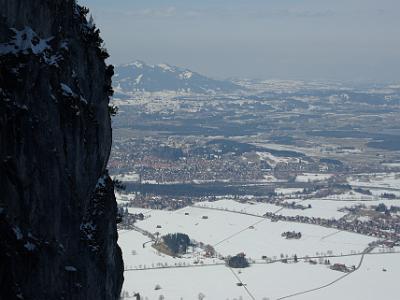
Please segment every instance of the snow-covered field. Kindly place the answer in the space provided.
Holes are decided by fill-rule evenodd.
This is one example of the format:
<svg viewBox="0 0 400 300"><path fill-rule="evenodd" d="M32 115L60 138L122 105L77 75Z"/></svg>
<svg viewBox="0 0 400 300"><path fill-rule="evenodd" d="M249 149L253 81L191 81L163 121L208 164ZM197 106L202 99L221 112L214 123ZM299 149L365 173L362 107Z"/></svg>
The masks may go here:
<svg viewBox="0 0 400 300"><path fill-rule="evenodd" d="M353 191L345 191L347 192L341 194L337 194L329 195L330 196L326 197L326 200L339 201L370 201L378 199L372 195L368 195L360 193Z"/></svg>
<svg viewBox="0 0 400 300"><path fill-rule="evenodd" d="M275 191L278 195L281 194L285 195L289 195L293 194L300 193L303 191L303 188L276 188Z"/></svg>
<svg viewBox="0 0 400 300"><path fill-rule="evenodd" d="M364 260L361 268L344 279L339 281L332 286L309 293L293 297L293 299L300 300L340 299L363 300L374 300L378 299L393 300L399 299L399 295L397 289L398 279L400 276L400 254L385 254L381 255L367 255Z"/></svg>
<svg viewBox="0 0 400 300"><path fill-rule="evenodd" d="M116 176L117 179L123 181L139 181L140 175L135 172L129 172L129 173L118 175L120 176Z"/></svg>
<svg viewBox="0 0 400 300"><path fill-rule="evenodd" d="M287 216L295 216L300 215L298 216L315 217L319 217L327 219L339 219L347 214L343 211L339 211L341 208L353 206L353 203L348 204L348 203L340 201L335 201L320 199L311 199L309 200L301 201L301 205L308 207L310 205L311 207L304 210L292 209L284 209L278 213Z"/></svg>
<svg viewBox="0 0 400 300"><path fill-rule="evenodd" d="M332 177L332 174L326 174L308 173L303 173L305 174L298 175L296 178L296 182L307 182L322 181L326 180Z"/></svg>
<svg viewBox="0 0 400 300"><path fill-rule="evenodd" d="M240 295L244 299L250 299L246 295L242 287L235 286L237 281L229 269L224 266L212 266L208 267L186 268L152 270L128 272L124 273L125 281L122 291L128 291L131 297L135 292L139 292L143 299L152 300L164 299L169 300L195 300L200 299L199 294L205 295L207 299L213 300L228 299L239 299ZM161 286L160 290L155 289L156 285ZM164 296L165 298L159 297Z"/></svg>
<svg viewBox="0 0 400 300"><path fill-rule="evenodd" d="M160 253L152 247L149 238L136 231L132 230L133 231L123 231L119 233L119 245L124 250L123 254L125 269L144 269L162 267L180 265L194 265L194 261L201 261L202 264L214 264L218 262L217 259L209 258L209 259L200 257L200 252L195 252L195 256L191 253L179 259Z"/></svg>
<svg viewBox="0 0 400 300"><path fill-rule="evenodd" d="M376 250L374 255L366 255L360 269L331 285L305 294L301 293L330 284L347 273L332 270L322 263L323 258L314 260L318 262L315 266L305 261L302 257L337 256L328 258L333 263L343 263L349 266L357 266L360 262L362 252L374 238L313 225L284 222L272 222L261 217L266 211L277 212L281 207L270 204L249 202L241 203L226 199L222 199L214 202L203 202L194 207L188 207L175 211L150 210L135 208L128 208L131 213L143 213L146 219L137 222L136 226L151 233L160 232L161 235L178 232L187 233L193 240L214 246L218 254L225 256L244 252L253 264L247 269L229 269L220 258L203 258L201 251L197 249L181 258L174 258L157 252L149 243L149 238L136 231L120 231L119 242L123 250L126 270L123 290L131 296L138 291L143 299L201 299L201 294L207 299L284 299L288 296L294 299L325 299L329 300L344 299L358 300L369 299L395 299L396 287L394 281L400 274L400 254L386 253ZM321 200L308 200L314 208L300 212L312 211L316 215L331 215L341 205L346 205L348 201ZM292 258L295 253L299 259L298 263L267 262L263 256L273 260L285 257ZM290 240L284 238L280 235L286 231L302 232L302 239ZM287 214L297 210L283 209L278 213ZM380 298L380 289L385 289L385 298ZM236 284L240 281L246 286L247 290L242 286ZM374 283L364 288L366 282ZM336 217L340 217L341 212L337 212Z"/></svg>
<svg viewBox="0 0 400 300"><path fill-rule="evenodd" d="M322 299L331 300L341 299L362 300L366 299L374 300L379 299L398 300L396 285L400 272L400 254L383 254L379 255L366 255L359 270L339 280L345 273L334 271L323 265L311 265L305 262L293 263L256 264L246 269L232 271L224 266L215 266L153 270L125 272L125 281L133 283L129 285L125 284L123 289L131 295L135 292L140 292L144 299L160 299L161 295L168 299L198 299L201 294L207 299L217 300L221 299L268 299L272 300L289 298L304 300L318 300ZM358 264L361 258L361 254L342 261L349 265ZM238 278L245 284L252 298L243 287L237 286ZM333 285L324 287L337 280ZM160 290L154 289L158 285ZM381 295L383 289L385 294Z"/></svg>
<svg viewBox="0 0 400 300"><path fill-rule="evenodd" d="M267 152L257 152L257 154L260 158L261 159L267 161L271 166L275 166L279 163L283 163L296 162L299 160L295 158L279 157L275 156Z"/></svg>
<svg viewBox="0 0 400 300"><path fill-rule="evenodd" d="M252 214L260 216L264 215L266 212L270 212L286 216L294 216L319 217L327 219L339 219L345 216L346 212L340 210L344 208L349 208L361 204L367 206L376 206L382 203L389 207L392 206L400 206L400 199L379 199L375 197L362 198L357 196L351 199L347 194L342 194L342 196L323 198L315 198L306 200L296 199L291 199L286 202L294 202L302 205L306 207L311 206L311 208L307 208L303 210L297 209L283 208L274 204L260 203L249 201L245 203L241 203L231 200L220 200L212 202L205 202L197 203L196 206L201 207L205 207L244 213Z"/></svg>
<svg viewBox="0 0 400 300"><path fill-rule="evenodd" d="M275 212L281 209L281 207L273 204L264 203L260 203L249 201L242 203L229 199L221 199L221 200L210 202L206 201L194 204L196 207L207 208L213 208L221 210L227 210L240 213L244 213L253 214L258 216L262 216L267 212Z"/></svg>
<svg viewBox="0 0 400 300"><path fill-rule="evenodd" d="M382 165L387 167L390 168L400 168L400 162L395 162L397 163L383 163Z"/></svg>
<svg viewBox="0 0 400 300"><path fill-rule="evenodd" d="M349 208L361 204L367 206L376 206L382 203L389 207L393 205L394 206L400 206L400 199L392 200L385 199L375 200L354 200L350 201L347 199L340 200L320 199L311 199L300 202L305 206L311 205L311 209L300 210L284 209L278 213L286 216L295 216L297 215L311 217L319 217L327 219L339 219L345 216L346 212L340 210L343 208Z"/></svg>
<svg viewBox="0 0 400 300"><path fill-rule="evenodd" d="M379 188L400 189L400 173L378 173L376 174L360 174L356 176L349 177L347 181L353 186L359 186L367 188L372 188L374 187Z"/></svg>

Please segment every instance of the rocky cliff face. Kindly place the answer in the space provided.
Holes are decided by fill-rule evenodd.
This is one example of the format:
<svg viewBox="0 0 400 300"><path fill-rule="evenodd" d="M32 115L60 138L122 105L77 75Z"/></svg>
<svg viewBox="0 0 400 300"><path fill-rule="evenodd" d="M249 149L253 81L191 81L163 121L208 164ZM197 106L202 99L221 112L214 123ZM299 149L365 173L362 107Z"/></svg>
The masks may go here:
<svg viewBox="0 0 400 300"><path fill-rule="evenodd" d="M106 51L102 48L98 30L86 18L87 10L78 6L71 0L0 0L0 299L117 299L121 290L123 265L120 250L117 244L116 217L116 207L113 184L106 171L111 145L111 132L109 97L112 93L111 82L113 68L105 65Z"/></svg>

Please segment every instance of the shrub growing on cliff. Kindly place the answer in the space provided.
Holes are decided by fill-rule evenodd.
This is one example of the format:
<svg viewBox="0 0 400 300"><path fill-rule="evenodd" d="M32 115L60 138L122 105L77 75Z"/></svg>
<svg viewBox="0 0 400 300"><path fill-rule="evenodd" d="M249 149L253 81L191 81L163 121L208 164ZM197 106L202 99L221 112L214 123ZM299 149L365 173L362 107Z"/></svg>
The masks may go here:
<svg viewBox="0 0 400 300"><path fill-rule="evenodd" d="M109 113L111 117L113 117L117 115L118 111L119 110L117 106L113 105L109 105L108 108Z"/></svg>
<svg viewBox="0 0 400 300"><path fill-rule="evenodd" d="M122 181L115 178L113 179L114 187L117 191L122 191L126 190L126 186Z"/></svg>

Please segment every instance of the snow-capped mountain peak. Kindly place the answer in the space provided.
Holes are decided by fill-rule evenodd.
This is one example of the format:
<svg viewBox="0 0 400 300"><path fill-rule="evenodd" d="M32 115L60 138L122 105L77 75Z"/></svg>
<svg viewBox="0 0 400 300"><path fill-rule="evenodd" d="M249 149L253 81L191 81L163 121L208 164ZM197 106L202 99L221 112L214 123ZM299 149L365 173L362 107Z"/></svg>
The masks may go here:
<svg viewBox="0 0 400 300"><path fill-rule="evenodd" d="M135 61L135 62L119 66L115 68L114 84L118 89L119 92L125 93L142 92L142 91L151 92L168 91L201 93L232 92L241 88L232 82L212 79L190 70L166 64L149 65L141 61Z"/></svg>
<svg viewBox="0 0 400 300"><path fill-rule="evenodd" d="M176 72L176 67L173 67L167 64L163 63L162 64L158 64L157 67L161 68L163 71L168 72Z"/></svg>
<svg viewBox="0 0 400 300"><path fill-rule="evenodd" d="M189 71L184 71L183 73L179 74L179 77L182 79L189 79L193 76L193 72Z"/></svg>
<svg viewBox="0 0 400 300"><path fill-rule="evenodd" d="M123 67L135 67L140 69L144 67L145 63L141 61L137 60L136 61L123 65Z"/></svg>

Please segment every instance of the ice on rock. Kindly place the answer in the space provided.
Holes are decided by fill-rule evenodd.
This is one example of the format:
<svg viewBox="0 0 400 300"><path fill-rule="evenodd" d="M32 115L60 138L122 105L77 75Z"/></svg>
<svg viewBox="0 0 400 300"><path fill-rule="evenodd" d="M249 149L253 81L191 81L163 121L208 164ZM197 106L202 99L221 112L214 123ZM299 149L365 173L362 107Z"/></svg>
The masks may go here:
<svg viewBox="0 0 400 300"><path fill-rule="evenodd" d="M29 49L35 54L40 54L47 50L51 48L48 43L54 38L52 37L45 39L39 38L37 34L29 27L25 27L24 29L20 30L14 28L10 29L14 32L14 38L8 43L4 43L0 44L0 55L11 54L19 54L17 53L29 54Z"/></svg>
<svg viewBox="0 0 400 300"><path fill-rule="evenodd" d="M17 239L17 240L21 240L23 239L23 235L19 227L14 227L13 230L15 235Z"/></svg>
<svg viewBox="0 0 400 300"><path fill-rule="evenodd" d="M64 269L68 272L77 272L77 269L73 266L65 266L65 268Z"/></svg>
<svg viewBox="0 0 400 300"><path fill-rule="evenodd" d="M77 97L77 94L72 91L72 89L66 84L62 83L60 84L62 92L62 93L64 96L71 97Z"/></svg>
<svg viewBox="0 0 400 300"><path fill-rule="evenodd" d="M96 183L96 188L104 188L106 184L105 183L106 176L104 175L105 176L101 176L98 180L97 185Z"/></svg>
<svg viewBox="0 0 400 300"><path fill-rule="evenodd" d="M33 251L37 248L36 247L33 243L29 242L28 242L26 243L25 243L24 247L29 251Z"/></svg>

